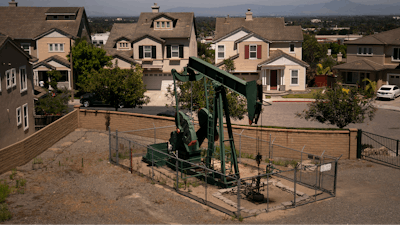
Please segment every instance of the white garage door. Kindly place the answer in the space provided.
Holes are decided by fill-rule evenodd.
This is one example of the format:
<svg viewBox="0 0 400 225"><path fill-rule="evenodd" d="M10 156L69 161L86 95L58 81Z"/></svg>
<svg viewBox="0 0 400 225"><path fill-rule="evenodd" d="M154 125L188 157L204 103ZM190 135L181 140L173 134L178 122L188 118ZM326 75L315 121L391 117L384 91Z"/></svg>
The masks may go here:
<svg viewBox="0 0 400 225"><path fill-rule="evenodd" d="M153 73L155 74L144 74L143 77L143 81L146 86L146 89L149 90L160 90L165 88L166 81L168 81L172 80L172 78L171 74Z"/></svg>
<svg viewBox="0 0 400 225"><path fill-rule="evenodd" d="M389 77L389 84L391 85L395 85L400 86L400 74L390 74Z"/></svg>

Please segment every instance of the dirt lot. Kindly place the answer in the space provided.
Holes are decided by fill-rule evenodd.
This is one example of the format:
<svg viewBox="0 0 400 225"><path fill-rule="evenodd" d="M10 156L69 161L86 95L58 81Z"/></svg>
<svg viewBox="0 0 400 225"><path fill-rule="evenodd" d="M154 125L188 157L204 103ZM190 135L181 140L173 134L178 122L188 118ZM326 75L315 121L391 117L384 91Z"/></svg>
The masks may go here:
<svg viewBox="0 0 400 225"><path fill-rule="evenodd" d="M17 174L13 181L9 179L10 172L0 175L0 179L6 179L9 184L15 186L15 180L22 178L27 180L24 193L15 193L9 196L7 202L14 218L3 223L126 223L177 223L181 224L194 223L241 223L228 216L175 193L156 184L152 184L150 180L108 163L108 135L103 132L91 130L78 129L60 141L51 148L26 165L17 168ZM245 223L398 223L400 219L398 211L398 204L400 200L400 170L365 161L340 160L339 167L337 197L292 209L275 211L244 220Z"/></svg>

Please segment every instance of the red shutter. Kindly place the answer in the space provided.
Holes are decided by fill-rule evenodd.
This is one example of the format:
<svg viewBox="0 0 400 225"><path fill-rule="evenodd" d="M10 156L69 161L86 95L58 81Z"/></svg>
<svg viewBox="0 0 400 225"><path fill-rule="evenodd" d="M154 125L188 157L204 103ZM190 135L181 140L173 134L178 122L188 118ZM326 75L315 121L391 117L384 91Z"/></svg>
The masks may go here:
<svg viewBox="0 0 400 225"><path fill-rule="evenodd" d="M262 46L261 45L257 45L257 58L260 59L262 58Z"/></svg>
<svg viewBox="0 0 400 225"><path fill-rule="evenodd" d="M245 45L245 59L249 59L249 45Z"/></svg>

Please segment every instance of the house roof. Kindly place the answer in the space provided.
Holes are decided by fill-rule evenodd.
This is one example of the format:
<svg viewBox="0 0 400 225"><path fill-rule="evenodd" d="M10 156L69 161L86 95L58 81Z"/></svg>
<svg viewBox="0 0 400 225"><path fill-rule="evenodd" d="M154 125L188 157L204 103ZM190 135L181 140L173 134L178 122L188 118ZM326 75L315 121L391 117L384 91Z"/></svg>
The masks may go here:
<svg viewBox="0 0 400 225"><path fill-rule="evenodd" d="M368 71L380 71L386 69L393 69L397 66L387 66L380 64L374 62L367 59L362 59L360 60L355 61L348 63L346 63L334 66L332 69L343 70L349 70Z"/></svg>
<svg viewBox="0 0 400 225"><path fill-rule="evenodd" d="M387 31L376 34L363 37L356 40L348 41L345 42L345 44L361 44L382 45L400 45L400 28L399 28Z"/></svg>
<svg viewBox="0 0 400 225"><path fill-rule="evenodd" d="M228 60L233 60L238 58L239 56L239 54L236 54L236 55L229 57ZM216 67L220 67L220 66L224 65L225 61L224 59L223 61L222 61L219 63L215 64Z"/></svg>
<svg viewBox="0 0 400 225"><path fill-rule="evenodd" d="M16 39L32 39L52 29L56 28L77 38L80 25L84 11L84 7L11 7L5 6L7 7L0 7L0 28L0 32ZM77 11L77 15L75 20L46 20L46 13L49 12L59 13L64 12L70 12L72 11Z"/></svg>
<svg viewBox="0 0 400 225"><path fill-rule="evenodd" d="M136 27L137 24L135 23L114 23L114 24L110 32L109 38L108 39L104 47L106 51L111 50L114 48L115 44L120 38L124 37L130 39L128 40L133 40Z"/></svg>
<svg viewBox="0 0 400 225"><path fill-rule="evenodd" d="M231 18L216 18L216 32L214 40L219 40L223 37L229 35L230 33L237 32L237 30L243 28L259 35L268 40L273 41L303 41L303 34L300 26L285 26L284 18L267 18L263 17L255 18L249 21L246 21L245 18Z"/></svg>
<svg viewBox="0 0 400 225"><path fill-rule="evenodd" d="M0 48L1 48L8 42L10 42L16 49L18 51L24 55L30 62L33 62L38 59L35 58L32 58L32 56L28 54L20 48L20 45L16 44L11 37L3 35L0 35Z"/></svg>
<svg viewBox="0 0 400 225"><path fill-rule="evenodd" d="M277 60L283 57L284 57L305 67L309 67L309 65L305 62L290 55L280 50L271 50L270 53L270 57L266 60L258 64L258 67L260 67L263 65L268 64Z"/></svg>
<svg viewBox="0 0 400 225"><path fill-rule="evenodd" d="M66 67L70 68L70 62L66 59L60 56L56 55L52 56L35 64L33 67L34 69L39 67L41 66L45 66L50 69L55 69L55 67L49 64L49 62L54 61L59 63L65 66Z"/></svg>

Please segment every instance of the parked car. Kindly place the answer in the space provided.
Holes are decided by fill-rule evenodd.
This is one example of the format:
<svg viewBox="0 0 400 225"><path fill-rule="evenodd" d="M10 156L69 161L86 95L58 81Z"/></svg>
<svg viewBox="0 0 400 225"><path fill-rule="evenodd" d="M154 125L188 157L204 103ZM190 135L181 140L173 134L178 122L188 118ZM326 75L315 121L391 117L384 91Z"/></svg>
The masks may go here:
<svg viewBox="0 0 400 225"><path fill-rule="evenodd" d="M378 91L377 94L377 98L383 98L394 99L399 96L400 96L400 90L398 86L396 85L382 85Z"/></svg>
<svg viewBox="0 0 400 225"><path fill-rule="evenodd" d="M109 105L109 103L102 100L99 96L94 93L86 93L82 95L80 99L80 103L85 107L87 107L97 105ZM126 104L125 103L121 103L119 106L119 108L123 108Z"/></svg>

